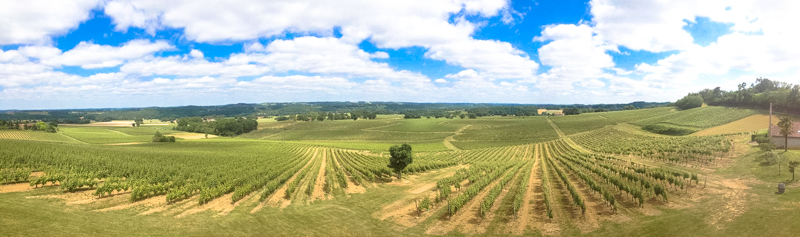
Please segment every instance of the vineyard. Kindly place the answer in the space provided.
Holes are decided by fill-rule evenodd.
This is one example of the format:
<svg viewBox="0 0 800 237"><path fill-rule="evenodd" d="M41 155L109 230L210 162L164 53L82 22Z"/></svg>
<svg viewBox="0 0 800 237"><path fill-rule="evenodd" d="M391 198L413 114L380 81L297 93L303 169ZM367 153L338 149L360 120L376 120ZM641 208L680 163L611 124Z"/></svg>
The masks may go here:
<svg viewBox="0 0 800 237"><path fill-rule="evenodd" d="M51 133L31 131L11 130L0 130L0 139L28 140L33 141L46 141L68 143L80 143L76 140L59 133Z"/></svg>
<svg viewBox="0 0 800 237"><path fill-rule="evenodd" d="M676 163L708 164L714 161L716 157L723 156L731 150L731 142L726 136L711 136L695 137L691 136L683 137L657 137L634 134L610 128L606 128L574 136L572 139L577 143L582 146L595 151L608 154L627 155L632 155L663 162Z"/></svg>
<svg viewBox="0 0 800 237"><path fill-rule="evenodd" d="M691 204L716 189L706 190L707 168L718 167L720 157L730 157L733 146L730 136L652 136L633 125L604 126L650 118L659 113L681 113L660 108L552 118L554 127L544 118L494 118L470 120L410 120L424 128L415 132L414 127L395 120L317 122L294 125L298 130L281 131L278 136L256 139L243 137L188 140L165 144L144 142L130 146L108 146L103 144L146 136L157 127L141 128L80 127L68 128L64 135L19 131L2 131L0 141L0 195L7 195L3 188L29 190L12 199L40 203L47 198L63 198L67 204L55 203L47 208L78 205L76 212L108 213L138 220L140 215L170 223L200 220L242 221L242 217L264 218L290 227L317 217L327 222L311 221L319 226L304 226L313 235L339 230L329 225L345 225L342 218L359 223L354 229L360 234L393 233L444 235L451 233L521 235L539 233L545 235L570 235L604 230L605 222L623 220L639 223L640 218ZM408 138L414 149L414 161L403 170L403 180L398 180L390 167L386 147ZM451 150L440 143L443 136L452 136L460 150ZM597 119L607 121L589 131L580 127ZM383 134L379 140L362 140L365 134ZM392 226L384 232L362 226ZM453 128L466 128L457 136ZM353 235L346 232L337 232L330 235ZM272 122L271 126L290 123Z"/></svg>

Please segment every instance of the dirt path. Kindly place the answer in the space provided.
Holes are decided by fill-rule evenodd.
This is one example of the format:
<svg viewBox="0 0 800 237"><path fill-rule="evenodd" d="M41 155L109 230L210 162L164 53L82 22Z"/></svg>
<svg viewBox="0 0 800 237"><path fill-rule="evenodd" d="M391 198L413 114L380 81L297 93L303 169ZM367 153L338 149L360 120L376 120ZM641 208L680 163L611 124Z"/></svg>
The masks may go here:
<svg viewBox="0 0 800 237"><path fill-rule="evenodd" d="M471 126L472 125L467 125L463 127L457 130L456 130L454 134L445 138L443 142L444 145L449 149L456 151L460 151L461 149L453 145L452 142L457 141L453 138L456 137L454 136L461 135L464 130Z"/></svg>
<svg viewBox="0 0 800 237"><path fill-rule="evenodd" d="M311 195L310 200L311 201L318 199L326 199L324 190L324 186L326 181L325 178L325 174L326 170L325 170L327 162L327 156L328 150L323 148L322 155L322 163L319 170L314 184L314 188Z"/></svg>
<svg viewBox="0 0 800 237"><path fill-rule="evenodd" d="M33 190L34 188L35 187L31 186L29 182L20 182L22 183L18 183L10 184L0 185L0 193L21 192Z"/></svg>
<svg viewBox="0 0 800 237"><path fill-rule="evenodd" d="M193 214L199 213L204 211L211 210L219 213L223 212L227 209L232 209L234 205L231 203L233 192L231 192L202 205L199 205L193 208L187 210L180 214L175 217L180 218Z"/></svg>
<svg viewBox="0 0 800 237"><path fill-rule="evenodd" d="M540 175L536 172L539 170L538 165L540 160L539 157L539 144L536 143L534 153L534 164L530 173L528 184L523 203L518 211L517 216L514 221L511 222L511 232L515 235L519 235L523 234L525 229L529 227L535 227L534 220L535 219L533 211L536 203L541 204L541 195L539 195L539 199L537 199L536 188L541 186L541 180L536 178Z"/></svg>
<svg viewBox="0 0 800 237"><path fill-rule="evenodd" d="M314 153L311 159L296 173L283 184L282 187L275 191L263 202L262 202L253 209L252 209L250 213L254 213L257 212L267 205L272 206L282 206L286 202L290 202L289 200L285 200L284 197L287 188L287 185L295 180L302 170L313 164L317 155L317 150L320 148L314 148Z"/></svg>
<svg viewBox="0 0 800 237"><path fill-rule="evenodd" d="M428 229L425 233L432 235L443 235L448 233L459 227L464 227L470 225L479 225L483 218L480 215L480 205L482 201L488 194L493 187L498 184L504 175L511 171L506 171L488 185L459 210L448 220L446 211L442 219Z"/></svg>

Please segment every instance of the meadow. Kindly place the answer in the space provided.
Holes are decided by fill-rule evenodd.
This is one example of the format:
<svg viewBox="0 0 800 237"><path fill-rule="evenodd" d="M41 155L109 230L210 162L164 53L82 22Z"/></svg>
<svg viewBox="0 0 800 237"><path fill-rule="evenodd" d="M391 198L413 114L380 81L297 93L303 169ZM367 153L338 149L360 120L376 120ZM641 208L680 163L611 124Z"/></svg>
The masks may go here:
<svg viewBox="0 0 800 237"><path fill-rule="evenodd" d="M754 111L712 107L681 111L668 107L559 117L530 117L498 116L473 119L404 119L396 115L380 115L377 119L306 122L284 121L259 121L259 130L233 137L212 137L163 143L149 143L154 133L183 134L167 125L128 127L60 125L58 133L0 130L0 224L5 236L62 236L106 235L173 236L265 235L278 236L463 236L531 236L667 236L792 235L799 230L796 200L800 192L789 173L765 162L761 150L748 144L749 135L737 134L746 123L746 130L759 129L761 125L748 125L762 120ZM389 167L388 147L402 143L412 144L415 161L404 169L400 180ZM707 135L665 136L642 129L648 123L711 129ZM800 161L800 152L780 152L779 162L785 170L790 161ZM784 195L773 194L778 182L787 182L789 187Z"/></svg>

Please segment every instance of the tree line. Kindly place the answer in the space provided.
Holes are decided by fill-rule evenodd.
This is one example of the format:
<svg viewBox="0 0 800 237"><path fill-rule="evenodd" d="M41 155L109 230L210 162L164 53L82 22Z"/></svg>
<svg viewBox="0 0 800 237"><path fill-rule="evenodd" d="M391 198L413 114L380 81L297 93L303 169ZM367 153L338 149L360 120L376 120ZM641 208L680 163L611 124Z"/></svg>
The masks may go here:
<svg viewBox="0 0 800 237"><path fill-rule="evenodd" d="M765 78L757 78L754 83L748 84L744 82L738 85L736 90L727 91L723 90L719 87L712 89L705 89L698 92L689 94L689 96L694 96L696 105L697 95L708 105L764 109L768 108L771 102L774 110L790 113L800 111L800 85L795 85L784 82L775 81Z"/></svg>
<svg viewBox="0 0 800 237"><path fill-rule="evenodd" d="M238 135L258 129L258 123L255 117L238 117L226 118L222 117L215 119L207 119L199 117L190 117L177 119L177 126L172 129L176 130L190 132L212 134L223 136L233 136Z"/></svg>

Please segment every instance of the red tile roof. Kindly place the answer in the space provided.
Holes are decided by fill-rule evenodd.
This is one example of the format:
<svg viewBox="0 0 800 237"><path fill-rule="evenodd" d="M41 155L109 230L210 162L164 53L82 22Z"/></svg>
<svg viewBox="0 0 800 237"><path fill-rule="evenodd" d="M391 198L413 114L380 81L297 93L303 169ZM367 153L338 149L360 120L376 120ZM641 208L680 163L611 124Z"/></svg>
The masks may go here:
<svg viewBox="0 0 800 237"><path fill-rule="evenodd" d="M788 136L791 137L800 138L800 122L794 122L792 131L794 131ZM769 128L770 136L774 136L783 137L780 133L780 128L776 125L774 125Z"/></svg>

